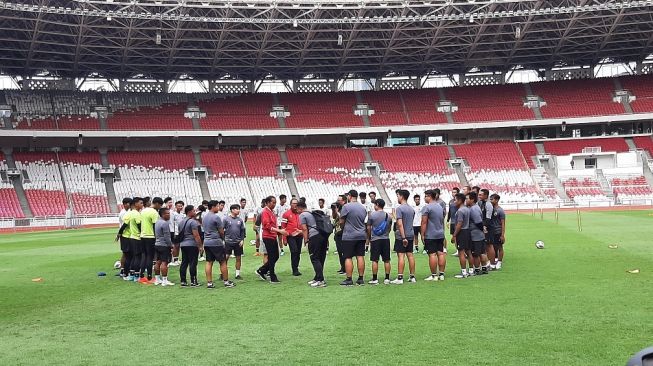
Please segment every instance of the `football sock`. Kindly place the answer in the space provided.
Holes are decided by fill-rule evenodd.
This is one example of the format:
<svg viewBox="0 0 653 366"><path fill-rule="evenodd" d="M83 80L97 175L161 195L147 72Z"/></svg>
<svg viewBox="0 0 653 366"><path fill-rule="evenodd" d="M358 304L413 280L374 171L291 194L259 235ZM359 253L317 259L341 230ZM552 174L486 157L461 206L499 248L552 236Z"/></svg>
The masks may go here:
<svg viewBox="0 0 653 366"><path fill-rule="evenodd" d="M373 274L372 276L372 280L374 281L378 280L377 274Z"/></svg>
<svg viewBox="0 0 653 366"><path fill-rule="evenodd" d="M388 273L385 274L385 279L389 280L390 278L390 274Z"/></svg>
<svg viewBox="0 0 653 366"><path fill-rule="evenodd" d="M239 276L240 274L240 270L236 270L236 276Z"/></svg>
<svg viewBox="0 0 653 366"><path fill-rule="evenodd" d="M397 279L402 280L403 280L403 274L398 274Z"/></svg>

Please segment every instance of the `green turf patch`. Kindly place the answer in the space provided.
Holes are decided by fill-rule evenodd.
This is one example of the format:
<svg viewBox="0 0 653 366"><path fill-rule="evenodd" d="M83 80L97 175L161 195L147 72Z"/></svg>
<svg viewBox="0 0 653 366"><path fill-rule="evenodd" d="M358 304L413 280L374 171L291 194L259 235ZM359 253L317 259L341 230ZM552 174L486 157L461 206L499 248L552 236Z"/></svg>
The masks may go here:
<svg viewBox="0 0 653 366"><path fill-rule="evenodd" d="M431 283L422 281L429 273L426 256L418 254L416 285L340 288L337 261L332 245L325 272L329 286L323 289L310 289L305 283L313 276L307 252L302 254L302 278L291 277L289 254L281 258L277 266L282 284L275 286L256 280L253 272L261 260L253 255L253 247L247 246L243 266L244 279L232 289L159 288L121 281L113 276L112 264L119 256L117 244L113 241L115 230L100 229L2 235L0 277L0 365L64 364L68 365L153 363L160 364L330 364L559 365L622 365L632 353L653 344L653 285L653 231L651 211L582 212L583 232L577 232L576 212L561 213L556 224L554 213L509 215L505 265L502 270L483 277L457 280L452 277L459 269L456 258L448 256L447 281ZM546 248L538 251L534 246L536 240L545 240ZM178 283L178 269L172 268L170 279ZM203 264L199 263L199 278L204 283ZM640 268L640 274L628 274L626 270ZM95 275L101 270L109 273L104 279ZM368 277L372 267L366 261ZM396 275L394 256L392 278ZM30 281L39 276L44 282ZM250 229L247 242L254 237ZM233 277L233 259L229 265Z"/></svg>

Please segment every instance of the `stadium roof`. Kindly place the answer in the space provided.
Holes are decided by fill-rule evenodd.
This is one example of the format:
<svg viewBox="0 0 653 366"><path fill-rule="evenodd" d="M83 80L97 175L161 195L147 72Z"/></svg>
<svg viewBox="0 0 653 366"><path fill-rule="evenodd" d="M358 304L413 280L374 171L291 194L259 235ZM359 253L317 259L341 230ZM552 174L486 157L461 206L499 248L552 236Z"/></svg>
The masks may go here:
<svg viewBox="0 0 653 366"><path fill-rule="evenodd" d="M94 73L113 78L130 78L138 75L160 79L175 79L185 75L200 79L232 78L254 80L271 76L281 79L298 79L308 76L337 79L352 76L368 78L392 75L416 75L461 73L476 68L482 71L506 71L514 67L541 69L570 65L594 65L606 59L618 62L640 62L653 52L653 1L539 1L500 1L450 0L446 1L340 0L231 1L193 0L86 0L70 1L29 0L18 2L0 1L0 72L26 77L45 72L64 77L83 77Z"/></svg>

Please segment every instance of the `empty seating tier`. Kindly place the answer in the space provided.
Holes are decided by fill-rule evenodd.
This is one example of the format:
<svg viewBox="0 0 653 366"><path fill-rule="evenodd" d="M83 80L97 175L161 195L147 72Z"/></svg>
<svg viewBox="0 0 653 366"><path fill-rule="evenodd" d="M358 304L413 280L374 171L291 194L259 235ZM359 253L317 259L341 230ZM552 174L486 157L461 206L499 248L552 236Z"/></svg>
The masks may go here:
<svg viewBox="0 0 653 366"><path fill-rule="evenodd" d="M466 87L456 87L443 89L447 99L458 107L458 111L453 113L453 120L458 123L473 122L482 122L512 120L526 120L535 118L534 113L528 108L523 106L526 93L522 84L510 84L508 85L474 86Z"/></svg>
<svg viewBox="0 0 653 366"><path fill-rule="evenodd" d="M538 151L534 142L522 142L518 145L527 164L530 169L535 169L536 167L533 158L538 155Z"/></svg>
<svg viewBox="0 0 653 366"><path fill-rule="evenodd" d="M370 116L370 122L371 126L404 125L408 123L399 92L400 91L380 91L376 92L368 91L361 92L362 98L375 112L374 114Z"/></svg>
<svg viewBox="0 0 653 366"><path fill-rule="evenodd" d="M257 95L246 95L231 97L207 99L198 101L198 105L201 111L205 113L205 117L200 119L200 124L202 129L213 130L255 129L277 129L279 125L276 118L270 117L270 113L273 103L271 94L259 94Z"/></svg>
<svg viewBox="0 0 653 366"><path fill-rule="evenodd" d="M624 138L591 138L589 139L577 139L548 141L544 141L544 146L546 153L554 155L567 155L577 153L582 153L583 149L589 147L600 147L602 152L626 152L630 150Z"/></svg>
<svg viewBox="0 0 653 366"><path fill-rule="evenodd" d="M653 75L640 75L636 76L628 76L620 78L621 79L622 87L628 90L636 97L635 101L631 102L631 107L635 113L640 113L653 112Z"/></svg>
<svg viewBox="0 0 653 366"><path fill-rule="evenodd" d="M638 136L633 138L634 142L637 147L648 151L650 156L653 157L653 140L651 136Z"/></svg>
<svg viewBox="0 0 653 366"><path fill-rule="evenodd" d="M613 102L614 87L613 79L609 78L599 79L571 80L540 82L531 84L534 93L546 102L546 106L541 107L541 113L544 118L579 117L622 114L626 112L621 104Z"/></svg>
<svg viewBox="0 0 653 366"><path fill-rule="evenodd" d="M286 107L291 115L285 119L287 128L317 128L340 127L363 127L363 122L362 118L354 114L354 107L357 102L354 92L339 92L329 94L328 97L323 93L310 93L288 94L290 93L279 94L280 104Z"/></svg>

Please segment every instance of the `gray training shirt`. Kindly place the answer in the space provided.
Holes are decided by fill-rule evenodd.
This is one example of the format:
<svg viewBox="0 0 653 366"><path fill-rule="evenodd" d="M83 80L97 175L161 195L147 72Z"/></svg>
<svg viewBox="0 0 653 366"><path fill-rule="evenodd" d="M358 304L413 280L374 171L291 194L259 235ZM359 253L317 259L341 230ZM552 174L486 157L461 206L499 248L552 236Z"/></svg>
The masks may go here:
<svg viewBox="0 0 653 366"><path fill-rule="evenodd" d="M159 218L155 224L155 246L168 247L172 247L172 239L171 241L169 222Z"/></svg>
<svg viewBox="0 0 653 366"><path fill-rule="evenodd" d="M223 223L221 218L217 214L209 212L203 217L202 224L204 231L204 246L208 247L225 246L222 238L218 230L223 229Z"/></svg>
<svg viewBox="0 0 653 366"><path fill-rule="evenodd" d="M444 239L444 231L443 224L444 212L441 205L436 202L432 202L422 208L422 217L426 216L428 219L426 227L425 238L423 238L429 240L440 239Z"/></svg>
<svg viewBox="0 0 653 366"><path fill-rule="evenodd" d="M413 240L414 236L413 225L413 221L415 213L414 209L407 204L403 203L396 208L396 220L402 219L403 227L404 229L405 239ZM398 240L404 240L400 233L399 227L398 225L395 234L395 238Z"/></svg>
<svg viewBox="0 0 653 366"><path fill-rule="evenodd" d="M306 224L308 228L308 237L311 238L315 236L320 234L318 230L316 229L317 225L316 221L312 214L308 211L304 211L299 217L299 224L302 225Z"/></svg>
<svg viewBox="0 0 653 366"><path fill-rule="evenodd" d="M373 241L385 239L389 239L389 234L391 230L392 226L392 217L383 211L373 211L370 215L368 222L368 226L371 226L371 241ZM374 228L380 225L384 220L388 221L386 229L384 233L378 236L374 234Z"/></svg>
<svg viewBox="0 0 653 366"><path fill-rule="evenodd" d="M491 233L496 234L501 234L502 230L501 221L506 219L506 215L504 210L500 207L495 208L497 209L493 209L493 213L492 218L490 221L490 228L488 229Z"/></svg>
<svg viewBox="0 0 653 366"><path fill-rule="evenodd" d="M367 210L360 202L351 202L344 205L341 211L340 217L345 219L345 223L342 238L343 241L351 241L366 240L367 237L365 221L367 217Z"/></svg>
<svg viewBox="0 0 653 366"><path fill-rule="evenodd" d="M455 223L462 223L461 231L462 230L468 230L469 228L469 217L470 213L469 208L463 205L460 208L456 210L455 219Z"/></svg>
<svg viewBox="0 0 653 366"><path fill-rule="evenodd" d="M228 244L238 244L245 239L245 226L243 220L239 217L234 218L230 214L223 219L224 230L225 236L225 242Z"/></svg>
<svg viewBox="0 0 653 366"><path fill-rule="evenodd" d="M193 218L186 218L179 222L178 230L181 235L183 228L183 239L181 243L180 242L180 247L188 247L197 246L193 233L193 229L199 232L199 225L198 221Z"/></svg>
<svg viewBox="0 0 653 366"><path fill-rule="evenodd" d="M485 237L483 230L478 228L477 224L481 224L481 228L483 221L481 209L478 205L472 205L470 208L470 219L471 237L472 241L484 241Z"/></svg>

